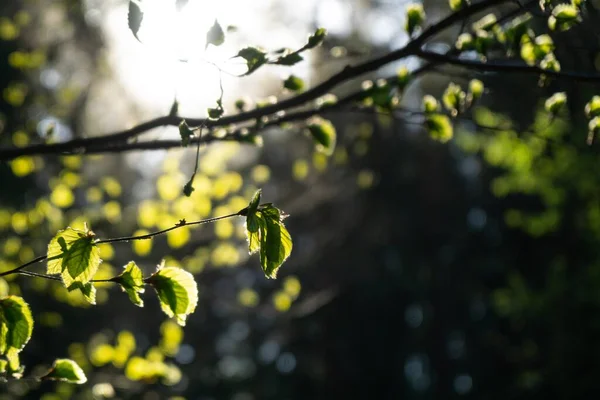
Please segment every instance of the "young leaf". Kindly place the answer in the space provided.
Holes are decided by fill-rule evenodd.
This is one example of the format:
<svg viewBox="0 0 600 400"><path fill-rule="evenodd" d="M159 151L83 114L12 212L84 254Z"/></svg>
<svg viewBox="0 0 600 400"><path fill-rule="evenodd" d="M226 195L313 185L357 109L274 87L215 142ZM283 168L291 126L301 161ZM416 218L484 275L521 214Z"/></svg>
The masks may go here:
<svg viewBox="0 0 600 400"><path fill-rule="evenodd" d="M19 359L18 354L30 340L33 329L33 320L30 308L26 302L20 296L10 296L0 300L0 353L5 355L11 371L16 371L19 367Z"/></svg>
<svg viewBox="0 0 600 400"><path fill-rule="evenodd" d="M300 78L294 75L290 75L284 82L283 86L287 89L293 91L297 92L300 91L304 88L304 81Z"/></svg>
<svg viewBox="0 0 600 400"><path fill-rule="evenodd" d="M331 122L324 119L319 118L312 120L307 127L316 144L316 149L328 156L332 156L336 143L336 132L335 128Z"/></svg>
<svg viewBox="0 0 600 400"><path fill-rule="evenodd" d="M550 113L554 115L558 114L562 108L563 108L567 101L567 96L565 92L559 92L554 94L545 101L544 106L545 110Z"/></svg>
<svg viewBox="0 0 600 400"><path fill-rule="evenodd" d="M246 218L246 231L249 248L249 254L253 254L260 249L260 232L259 232L262 221L260 221L261 216L257 214L258 207L260 202L261 191L260 189L255 192L245 212Z"/></svg>
<svg viewBox="0 0 600 400"><path fill-rule="evenodd" d="M224 113L224 109L220 106L219 106L215 108L209 108L208 107L207 112L209 119L216 120L220 118L223 114Z"/></svg>
<svg viewBox="0 0 600 400"><path fill-rule="evenodd" d="M449 0L449 5L452 11L457 11L468 5L469 5L469 0Z"/></svg>
<svg viewBox="0 0 600 400"><path fill-rule="evenodd" d="M190 139L194 134L193 130L189 128L185 120L182 120L179 125L179 131L182 142L182 147L187 147L190 141Z"/></svg>
<svg viewBox="0 0 600 400"><path fill-rule="evenodd" d="M548 19L548 27L552 30L566 31L576 24L579 20L579 9L575 5L569 4L559 4L553 9L551 14Z"/></svg>
<svg viewBox="0 0 600 400"><path fill-rule="evenodd" d="M600 96L596 95L597 96L593 96L591 100L587 103L584 109L586 115L588 119L591 119L595 117L600 116Z"/></svg>
<svg viewBox="0 0 600 400"><path fill-rule="evenodd" d="M426 122L426 126L430 135L433 139L437 140L443 143L449 141L453 136L453 127L449 117L446 115L439 114L435 114L427 117Z"/></svg>
<svg viewBox="0 0 600 400"><path fill-rule="evenodd" d="M327 34L327 32L325 28L318 28L309 38L307 43L305 46L306 49L311 49L316 47L322 43Z"/></svg>
<svg viewBox="0 0 600 400"><path fill-rule="evenodd" d="M143 13L140 6L136 0L129 0L128 19L128 24L129 28L137 40L141 42L138 36L139 29L140 29L143 18Z"/></svg>
<svg viewBox="0 0 600 400"><path fill-rule="evenodd" d="M188 272L182 269L175 267L161 268L147 279L147 283L151 284L157 292L162 310L170 317L175 317L178 324L184 327L187 316L195 310L198 300L198 293L197 284L192 275Z"/></svg>
<svg viewBox="0 0 600 400"><path fill-rule="evenodd" d="M99 247L94 243L95 234L89 230L84 231L75 229L68 227L67 229L59 231L55 237L49 243L47 255L48 259L47 268L47 274L60 274L62 278L64 285L69 289L75 282L79 282L84 285L90 281L95 274L101 262Z"/></svg>
<svg viewBox="0 0 600 400"><path fill-rule="evenodd" d="M248 75L252 73L267 62L266 53L260 49L253 47L246 47L238 52L236 57L240 57L246 60L248 71L243 75Z"/></svg>
<svg viewBox="0 0 600 400"><path fill-rule="evenodd" d="M262 269L267 278L275 279L278 271L281 266L289 256L292 250L292 240L290 235L282 221L280 210L271 205L267 205L258 209L263 218L259 218L260 246L260 256Z"/></svg>
<svg viewBox="0 0 600 400"><path fill-rule="evenodd" d="M247 209L247 216L255 214L257 210L260 203L261 195L261 189L260 189L255 192L255 193L252 198Z"/></svg>
<svg viewBox="0 0 600 400"><path fill-rule="evenodd" d="M430 95L426 95L423 97L422 104L422 108L425 113L431 113L435 112L439 110L439 105L437 99L434 97Z"/></svg>
<svg viewBox="0 0 600 400"><path fill-rule="evenodd" d="M425 13L422 4L417 3L413 3L408 5L406 11L406 17L405 30L411 37L417 28L422 27L425 20Z"/></svg>
<svg viewBox="0 0 600 400"><path fill-rule="evenodd" d="M278 65L291 66L295 65L299 62L303 61L303 57L298 53L297 52L293 52L283 56L279 57L274 63Z"/></svg>
<svg viewBox="0 0 600 400"><path fill-rule="evenodd" d="M475 49L475 41L473 37L470 33L463 33L458 36L458 37L455 44L456 49L462 51L467 51Z"/></svg>
<svg viewBox="0 0 600 400"><path fill-rule="evenodd" d="M462 111L465 103L466 95L459 85L450 82L442 97L442 101L446 109L450 112L452 116L458 115L458 113Z"/></svg>
<svg viewBox="0 0 600 400"><path fill-rule="evenodd" d="M56 359L54 362L52 367L44 376L40 377L40 380L50 380L61 381L78 384L82 384L88 381L82 368L74 361L69 359Z"/></svg>
<svg viewBox="0 0 600 400"><path fill-rule="evenodd" d="M83 283L81 282L75 282L66 289L70 292L74 290L80 290L86 301L94 306L96 303L96 289L92 282Z"/></svg>
<svg viewBox="0 0 600 400"><path fill-rule="evenodd" d="M477 79L472 79L469 83L469 91L468 96L471 100L471 101L479 99L483 94L484 89L484 85L482 81Z"/></svg>
<svg viewBox="0 0 600 400"><path fill-rule="evenodd" d="M206 44L205 49L207 49L209 44L211 44L215 46L219 46L223 44L225 40L224 32L217 20L215 20L213 26L209 30L206 35Z"/></svg>
<svg viewBox="0 0 600 400"><path fill-rule="evenodd" d="M112 280L121 285L122 290L126 292L133 304L140 307L143 307L143 301L139 295L145 292L144 285L143 274L141 270L133 260L124 267L124 271Z"/></svg>

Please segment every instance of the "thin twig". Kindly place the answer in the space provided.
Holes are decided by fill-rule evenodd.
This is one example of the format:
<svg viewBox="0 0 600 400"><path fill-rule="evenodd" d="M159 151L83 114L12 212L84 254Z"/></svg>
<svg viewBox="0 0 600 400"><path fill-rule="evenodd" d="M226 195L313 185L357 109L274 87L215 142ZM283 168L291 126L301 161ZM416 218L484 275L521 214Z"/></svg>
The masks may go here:
<svg viewBox="0 0 600 400"><path fill-rule="evenodd" d="M303 93L276 103L237 114L223 117L218 120L210 120L206 118L185 118L190 125L199 125L206 124L206 128L222 127L254 120L298 107L316 99L342 84L370 72L377 70L383 66L416 54L427 41L457 23L469 17L485 10L512 0L486 0L468 6L449 15L428 28L402 48L353 66L348 65L340 71L321 83ZM184 118L168 115L145 122L126 130L91 138L78 138L67 142L51 144L36 144L21 148L10 148L0 149L0 160L9 160L20 156L48 154L87 154L105 152L113 152L115 148L121 151L137 148L128 144L128 140L152 129L162 126L177 126ZM139 149L149 149L156 145L143 144Z"/></svg>
<svg viewBox="0 0 600 400"><path fill-rule="evenodd" d="M182 220L173 226L169 228L154 232L142 235L122 237L95 241L94 244L97 245L107 243L125 242L137 240L145 240L187 226L192 226L210 223L229 218L242 215L245 210L244 208L236 213L227 215L189 222ZM43 261L47 259L47 255L40 256L13 269L0 273L0 277L18 273L20 274L39 277L56 280L61 280L49 275L36 273L29 271L24 271L25 268L35 263Z"/></svg>

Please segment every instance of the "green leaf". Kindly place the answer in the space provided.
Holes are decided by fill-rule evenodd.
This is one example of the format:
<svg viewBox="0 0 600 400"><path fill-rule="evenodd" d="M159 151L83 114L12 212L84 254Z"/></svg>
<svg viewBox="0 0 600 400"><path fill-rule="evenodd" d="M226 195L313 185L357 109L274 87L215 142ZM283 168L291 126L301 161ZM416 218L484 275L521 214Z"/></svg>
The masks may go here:
<svg viewBox="0 0 600 400"><path fill-rule="evenodd" d="M283 86L287 89L296 92L303 90L304 86L304 81L300 78L294 75L290 75L284 82Z"/></svg>
<svg viewBox="0 0 600 400"><path fill-rule="evenodd" d="M406 20L405 29L409 36L412 36L416 29L422 27L426 17L422 4L418 3L408 4L406 11Z"/></svg>
<svg viewBox="0 0 600 400"><path fill-rule="evenodd" d="M224 109L220 106L219 106L215 108L209 108L208 107L207 112L209 119L216 120L220 118L223 114L224 113Z"/></svg>
<svg viewBox="0 0 600 400"><path fill-rule="evenodd" d="M247 103L246 99L242 98L235 100L235 106L238 111L241 112L245 111L246 107L247 107Z"/></svg>
<svg viewBox="0 0 600 400"><path fill-rule="evenodd" d="M514 54L519 48L521 41L522 37L527 33L532 16L530 13L526 13L519 17L512 19L505 29L505 34L509 49L511 54Z"/></svg>
<svg viewBox="0 0 600 400"><path fill-rule="evenodd" d="M158 268L158 271L148 278L147 282L153 286L156 291L160 301L161 309L170 317L174 317L179 325L184 326L186 321L187 316L195 310L198 300L198 293L197 284L192 275L188 272L180 268L173 267Z"/></svg>
<svg viewBox="0 0 600 400"><path fill-rule="evenodd" d="M223 30L217 20L215 20L213 26L209 30L206 35L206 43L205 50L211 44L215 46L219 46L223 44L225 40L225 35Z"/></svg>
<svg viewBox="0 0 600 400"><path fill-rule="evenodd" d="M556 72L560 72L561 67L559 61L558 61L553 53L549 53L544 57L540 63L540 69Z"/></svg>
<svg viewBox="0 0 600 400"><path fill-rule="evenodd" d="M566 104L567 100L567 96L565 92L559 92L554 94L545 101L544 106L545 110L550 113L556 115Z"/></svg>
<svg viewBox="0 0 600 400"><path fill-rule="evenodd" d="M26 302L20 296L10 296L0 300L0 354L4 354L8 362L11 371L16 371L19 367L19 358L18 354L30 340L33 329L33 320L30 308Z"/></svg>
<svg viewBox="0 0 600 400"><path fill-rule="evenodd" d="M5 349L14 348L20 352L30 339L33 331L33 320L30 308L23 298L18 296L10 296L0 300L0 310L2 314L2 324L6 326L6 335L2 335L6 342L0 345L0 350Z"/></svg>
<svg viewBox="0 0 600 400"><path fill-rule="evenodd" d="M425 113L431 113L435 112L439 110L439 105L437 99L434 97L430 95L426 95L423 97L422 104L422 108Z"/></svg>
<svg viewBox="0 0 600 400"><path fill-rule="evenodd" d="M246 231L250 255L260 251L261 266L267 278L276 278L278 270L283 263L289 256L292 250L292 240L290 235L282 221L285 216L283 212L271 204L259 205L260 201L260 190L255 193L246 210Z"/></svg>
<svg viewBox="0 0 600 400"><path fill-rule="evenodd" d="M316 47L322 43L327 34L327 32L325 28L319 28L311 35L310 35L307 43L305 46L306 49L311 49Z"/></svg>
<svg viewBox="0 0 600 400"><path fill-rule="evenodd" d="M303 61L303 57L298 53L297 52L293 52L278 58L274 63L278 65L291 66L295 65L299 62Z"/></svg>
<svg viewBox="0 0 600 400"><path fill-rule="evenodd" d="M246 60L248 71L243 75L248 75L252 73L267 62L266 53L262 50L258 48L254 47L246 47L238 52L236 57L240 57Z"/></svg>
<svg viewBox="0 0 600 400"><path fill-rule="evenodd" d="M126 292L133 304L140 307L143 307L143 301L139 295L145 292L144 285L143 274L141 270L133 260L124 267L124 271L112 280L121 285L122 290Z"/></svg>
<svg viewBox="0 0 600 400"><path fill-rule="evenodd" d="M186 121L182 120L179 125L179 131L182 142L182 146L185 147L189 146L190 138L195 135L194 134L193 130L189 128Z"/></svg>
<svg viewBox="0 0 600 400"><path fill-rule="evenodd" d="M463 33L461 34L460 34L456 41L455 46L457 50L464 51L474 50L475 48L475 41L473 37L470 33Z"/></svg>
<svg viewBox="0 0 600 400"><path fill-rule="evenodd" d="M92 282L83 283L81 282L75 282L66 289L70 292L76 290L80 290L84 297L87 302L93 305L97 304L96 303L96 289Z"/></svg>
<svg viewBox="0 0 600 400"><path fill-rule="evenodd" d="M593 96L591 100L587 103L584 110L587 117L589 119L596 118L594 117L600 116L600 96L596 95L597 96Z"/></svg>
<svg viewBox="0 0 600 400"><path fill-rule="evenodd" d="M466 97L466 95L459 85L450 82L442 97L442 101L446 109L454 116L463 110Z"/></svg>
<svg viewBox="0 0 600 400"><path fill-rule="evenodd" d="M74 361L69 359L56 359L53 364L52 368L43 376L39 378L42 380L50 380L61 381L78 384L82 384L88 381L82 368Z"/></svg>
<svg viewBox="0 0 600 400"><path fill-rule="evenodd" d="M249 252L251 255L255 253L260 250L260 228L263 221L261 221L262 216L255 214L248 214L246 222L246 230Z"/></svg>
<svg viewBox="0 0 600 400"><path fill-rule="evenodd" d="M467 0L449 0L449 5L451 10L453 11L457 11L469 5L469 1Z"/></svg>
<svg viewBox="0 0 600 400"><path fill-rule="evenodd" d="M262 268L267 278L276 278L278 270L286 259L290 256L292 249L292 240L290 235L282 221L280 210L271 205L267 205L260 208L259 211L263 218L258 218L260 237L260 256Z"/></svg>
<svg viewBox="0 0 600 400"><path fill-rule="evenodd" d="M138 36L139 29L140 29L143 18L143 13L137 0L129 0L128 19L128 24L129 28L137 40L141 42Z"/></svg>
<svg viewBox="0 0 600 400"><path fill-rule="evenodd" d="M248 209L248 213L247 215L255 214L257 210L260 203L261 196L262 192L261 189L258 189L253 196L249 204Z"/></svg>
<svg viewBox="0 0 600 400"><path fill-rule="evenodd" d="M435 114L427 117L426 121L426 127L429 133L430 137L443 143L449 141L453 136L453 127L449 117L447 115L439 114Z"/></svg>
<svg viewBox="0 0 600 400"><path fill-rule="evenodd" d="M575 5L569 4L559 4L553 9L551 14L548 19L548 27L552 30L565 31L569 29L579 22L579 9Z"/></svg>
<svg viewBox="0 0 600 400"><path fill-rule="evenodd" d="M477 79L472 79L469 83L469 91L468 96L471 100L471 101L479 99L483 95L484 89L484 85L482 81Z"/></svg>
<svg viewBox="0 0 600 400"><path fill-rule="evenodd" d="M331 122L327 120L319 118L314 118L307 127L316 144L316 149L328 156L332 156L336 143L336 132L335 128Z"/></svg>
<svg viewBox="0 0 600 400"><path fill-rule="evenodd" d="M59 231L55 237L49 243L47 255L48 259L47 270L47 274L60 274L64 284L69 289L76 281L84 285L90 281L95 274L101 262L99 249L95 242L95 234L89 230L84 231L75 229L68 227L67 229Z"/></svg>

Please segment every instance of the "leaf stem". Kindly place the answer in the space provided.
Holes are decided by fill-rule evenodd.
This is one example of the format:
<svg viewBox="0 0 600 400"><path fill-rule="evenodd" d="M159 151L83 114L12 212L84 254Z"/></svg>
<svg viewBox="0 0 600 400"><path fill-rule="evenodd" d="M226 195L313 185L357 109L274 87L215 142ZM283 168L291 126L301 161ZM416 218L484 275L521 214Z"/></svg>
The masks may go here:
<svg viewBox="0 0 600 400"><path fill-rule="evenodd" d="M180 228L186 226L202 225L203 224L212 223L221 220L244 215L246 209L242 209L236 213L227 215L210 218L196 221L188 222L183 219L173 226L169 228L143 235L122 237L101 240L95 241L95 245L107 243L125 242L137 240L144 240L152 238ZM61 280L60 278L49 275L31 272L32 271L24 271L25 268L35 263L44 261L48 258L47 255L43 255L29 261L17 267L0 273L0 277L18 273L23 275L39 277L54 280ZM94 282L102 282L109 281L111 280L91 280Z"/></svg>

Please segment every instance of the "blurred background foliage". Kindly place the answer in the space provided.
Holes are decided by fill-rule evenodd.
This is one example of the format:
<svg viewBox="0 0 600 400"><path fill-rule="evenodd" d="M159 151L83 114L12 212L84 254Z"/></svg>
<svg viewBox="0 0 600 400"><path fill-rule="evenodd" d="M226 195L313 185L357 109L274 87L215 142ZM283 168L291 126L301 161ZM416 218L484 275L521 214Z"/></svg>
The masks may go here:
<svg viewBox="0 0 600 400"><path fill-rule="evenodd" d="M224 220L212 225L179 229L152 240L103 245L100 278L113 276L131 259L150 272L162 258L195 274L199 287L200 303L184 329L164 317L150 292L143 309L135 308L113 284L98 284L97 306L91 307L76 293L69 294L59 283L13 275L0 283L29 301L36 321L33 339L22 353L22 362L35 372L57 357L71 357L83 367L90 381L83 386L22 380L2 384L0 398L82 399L101 398L262 400L320 398L493 399L589 398L598 391L600 316L600 177L597 147L585 145L587 130L580 111L598 87L552 83L542 89L534 77L485 75L486 95L470 119L457 122L455 139L447 144L434 143L414 120L350 111L332 117L338 133L338 146L330 158L316 152L308 139L295 130L268 130L261 149L235 143L215 143L203 148L191 198L180 192L193 170L193 150L159 151L121 155L22 157L0 164L0 272L43 254L49 239L61 228L89 223L99 237L112 237L167 228L182 218L193 220L232 213L244 208L255 189L263 187L263 197L292 215L286 222L294 240L294 252L275 281L264 279L257 259L248 258L242 221ZM127 30L125 1L4 0L0 6L0 144L22 146L42 140L58 141L120 129L167 112L175 94L184 114L195 116L218 98L218 85L210 71L171 59L175 69L151 69L167 56L152 46L138 43ZM269 45L301 43L316 25L329 29L330 37L296 72L309 83L320 81L344 65L397 47L408 40L403 32L403 1L328 0L303 3L287 1L225 2L220 6L204 0L177 3L182 14L192 6L235 26L232 49L240 43ZM564 66L598 65L598 36L591 21L560 37L556 54ZM241 96L271 102L267 95L285 96L280 71L266 68L248 79L224 79L226 110ZM417 108L424 93L440 94L451 80L464 84L475 75L452 69L417 80L401 101ZM552 117L543 110L543 99L558 89L568 92L570 111ZM447 11L447 2L425 2L430 17ZM168 82L179 68L192 69L182 82L165 85L158 73ZM568 46L586 40L588 51L572 57ZM203 49L204 28L196 27L195 50ZM158 137L177 137L177 130L165 128L152 133ZM130 71L142 75L136 84ZM232 7L242 8L234 19ZM244 15L245 6L257 14Z"/></svg>

